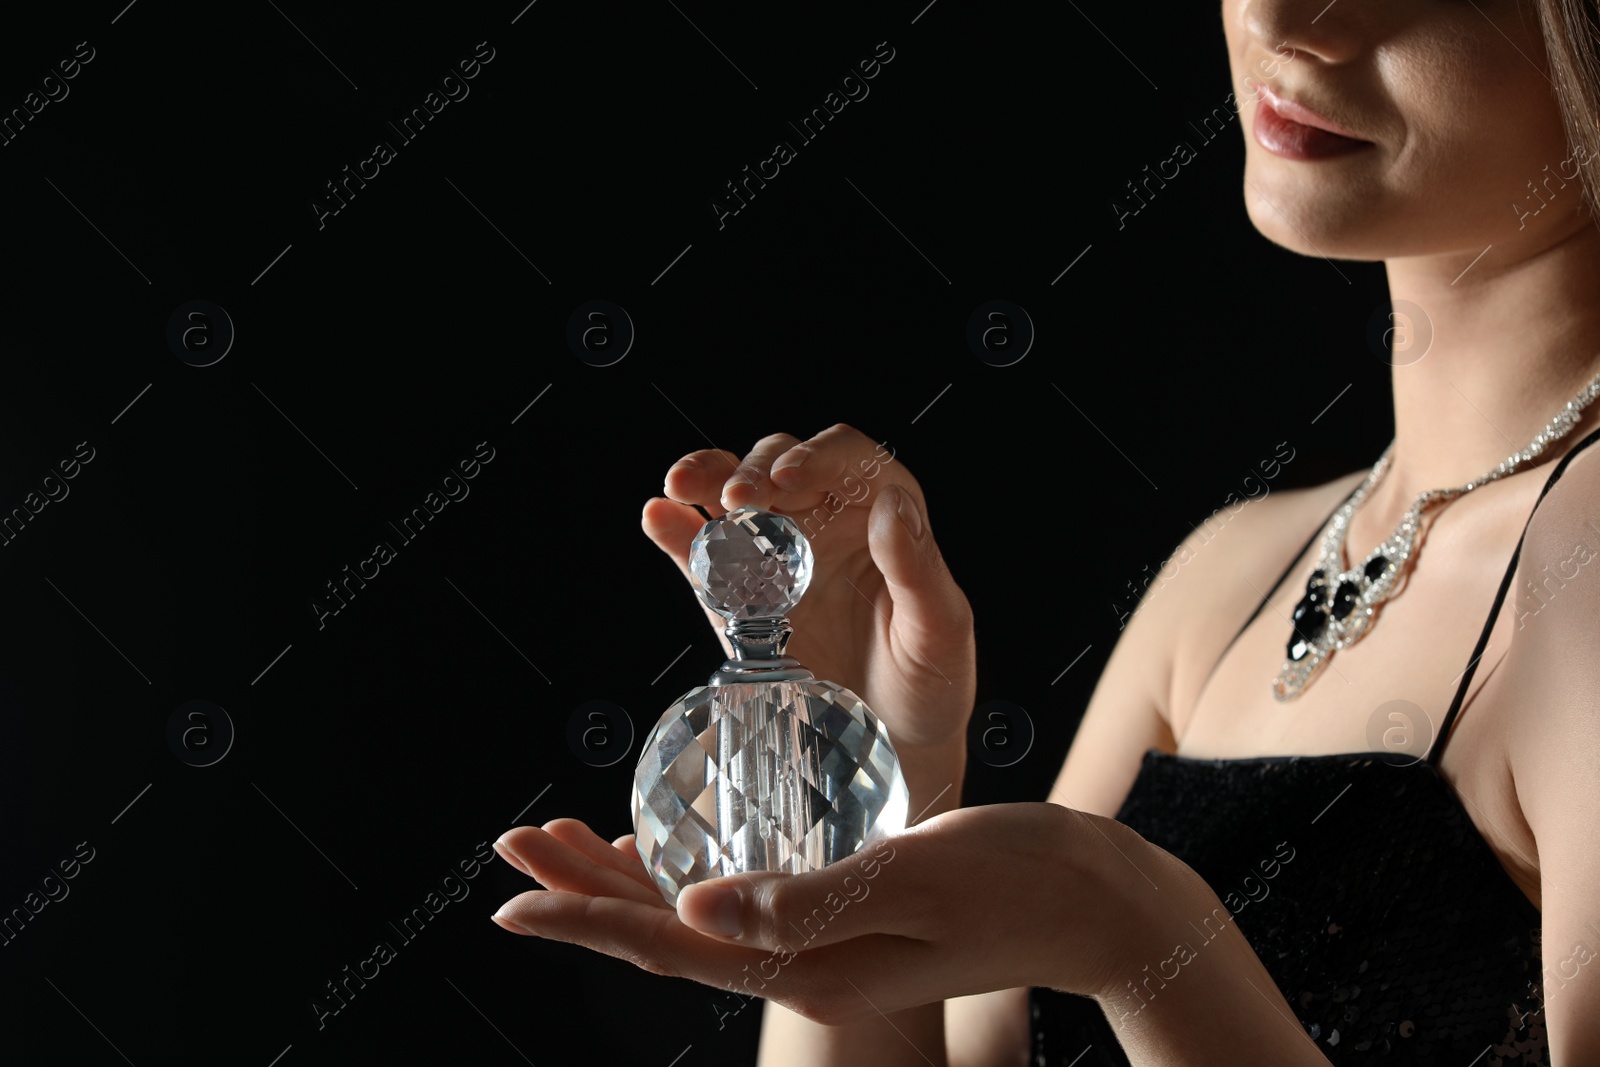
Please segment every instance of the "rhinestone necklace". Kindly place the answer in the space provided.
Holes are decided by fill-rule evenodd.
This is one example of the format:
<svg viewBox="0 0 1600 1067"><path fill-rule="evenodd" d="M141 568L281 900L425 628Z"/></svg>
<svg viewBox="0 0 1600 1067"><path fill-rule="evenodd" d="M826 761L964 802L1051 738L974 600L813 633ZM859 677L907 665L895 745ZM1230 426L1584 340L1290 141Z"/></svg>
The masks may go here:
<svg viewBox="0 0 1600 1067"><path fill-rule="evenodd" d="M1271 686L1278 701L1290 702L1308 686L1335 651L1354 645L1374 624L1378 606L1392 595L1416 552L1422 512L1435 503L1449 501L1516 471L1572 430L1586 406L1600 394L1599 373L1538 433L1530 444L1478 478L1456 488L1428 490L1417 495L1392 534L1355 567L1344 569L1345 541L1351 516L1388 469L1395 444L1391 442L1361 485L1333 515L1322 532L1319 561L1293 614L1286 661Z"/></svg>

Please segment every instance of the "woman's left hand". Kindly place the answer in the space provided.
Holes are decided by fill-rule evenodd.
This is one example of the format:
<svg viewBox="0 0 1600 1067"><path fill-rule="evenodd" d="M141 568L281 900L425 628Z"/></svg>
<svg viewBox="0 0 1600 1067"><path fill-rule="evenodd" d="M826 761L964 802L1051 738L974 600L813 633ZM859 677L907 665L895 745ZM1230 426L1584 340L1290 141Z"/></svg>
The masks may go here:
<svg viewBox="0 0 1600 1067"><path fill-rule="evenodd" d="M1112 989L1156 922L1156 878L1177 889L1198 880L1172 876L1172 865L1193 872L1119 822L1048 803L1016 803L956 809L871 845L843 861L803 874L762 873L715 878L683 890L676 911L667 905L637 853L632 834L608 844L579 821L567 819L509 831L495 844L502 857L549 888L518 894L493 917L509 930L584 945L658 974L686 977L715 988L767 998L813 1021L835 1024L967 994L1034 984L1097 997ZM1167 892L1164 910L1170 917L1178 900Z"/></svg>

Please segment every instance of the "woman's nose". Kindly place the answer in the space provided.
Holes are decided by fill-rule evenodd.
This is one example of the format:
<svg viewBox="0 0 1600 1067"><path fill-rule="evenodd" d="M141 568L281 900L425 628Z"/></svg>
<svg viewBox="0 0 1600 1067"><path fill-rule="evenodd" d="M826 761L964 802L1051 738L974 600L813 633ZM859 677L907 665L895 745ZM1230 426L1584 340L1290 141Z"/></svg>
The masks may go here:
<svg viewBox="0 0 1600 1067"><path fill-rule="evenodd" d="M1331 65L1346 62L1361 54L1370 25L1362 6L1364 0L1239 0L1234 14L1240 28L1262 51L1285 52L1292 48L1297 58L1310 57Z"/></svg>

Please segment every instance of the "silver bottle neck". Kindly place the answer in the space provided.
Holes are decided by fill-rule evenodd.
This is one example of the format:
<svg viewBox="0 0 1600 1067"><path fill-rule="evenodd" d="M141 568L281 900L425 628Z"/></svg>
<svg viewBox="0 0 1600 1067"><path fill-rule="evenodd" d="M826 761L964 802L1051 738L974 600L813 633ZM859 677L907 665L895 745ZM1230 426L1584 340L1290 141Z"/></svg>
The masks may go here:
<svg viewBox="0 0 1600 1067"><path fill-rule="evenodd" d="M787 617L773 618L731 618L724 632L735 654L710 679L711 685L807 680L815 679L813 674L785 652L792 628Z"/></svg>

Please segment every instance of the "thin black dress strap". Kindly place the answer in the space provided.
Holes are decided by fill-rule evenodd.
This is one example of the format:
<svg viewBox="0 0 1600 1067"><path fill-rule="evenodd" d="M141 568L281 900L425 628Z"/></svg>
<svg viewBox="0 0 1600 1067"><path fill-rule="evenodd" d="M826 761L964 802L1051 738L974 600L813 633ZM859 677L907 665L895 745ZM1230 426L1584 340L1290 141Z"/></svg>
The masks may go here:
<svg viewBox="0 0 1600 1067"><path fill-rule="evenodd" d="M1486 650L1491 632L1514 578L1527 532L1539 505L1576 456L1600 438L1600 428L1584 438L1559 461L1548 477L1530 513L1506 569L1484 626L1448 711L1427 756L1427 761L1436 766L1442 754L1453 725L1463 705L1466 693L1480 661Z"/></svg>
<svg viewBox="0 0 1600 1067"><path fill-rule="evenodd" d="M1333 514L1343 507L1355 490L1343 497L1315 529L1299 550L1292 556L1282 573L1269 589L1214 663L1211 672L1202 688L1209 684L1210 678L1235 643L1256 619L1278 589L1294 570L1306 552L1316 541L1326 527Z"/></svg>

